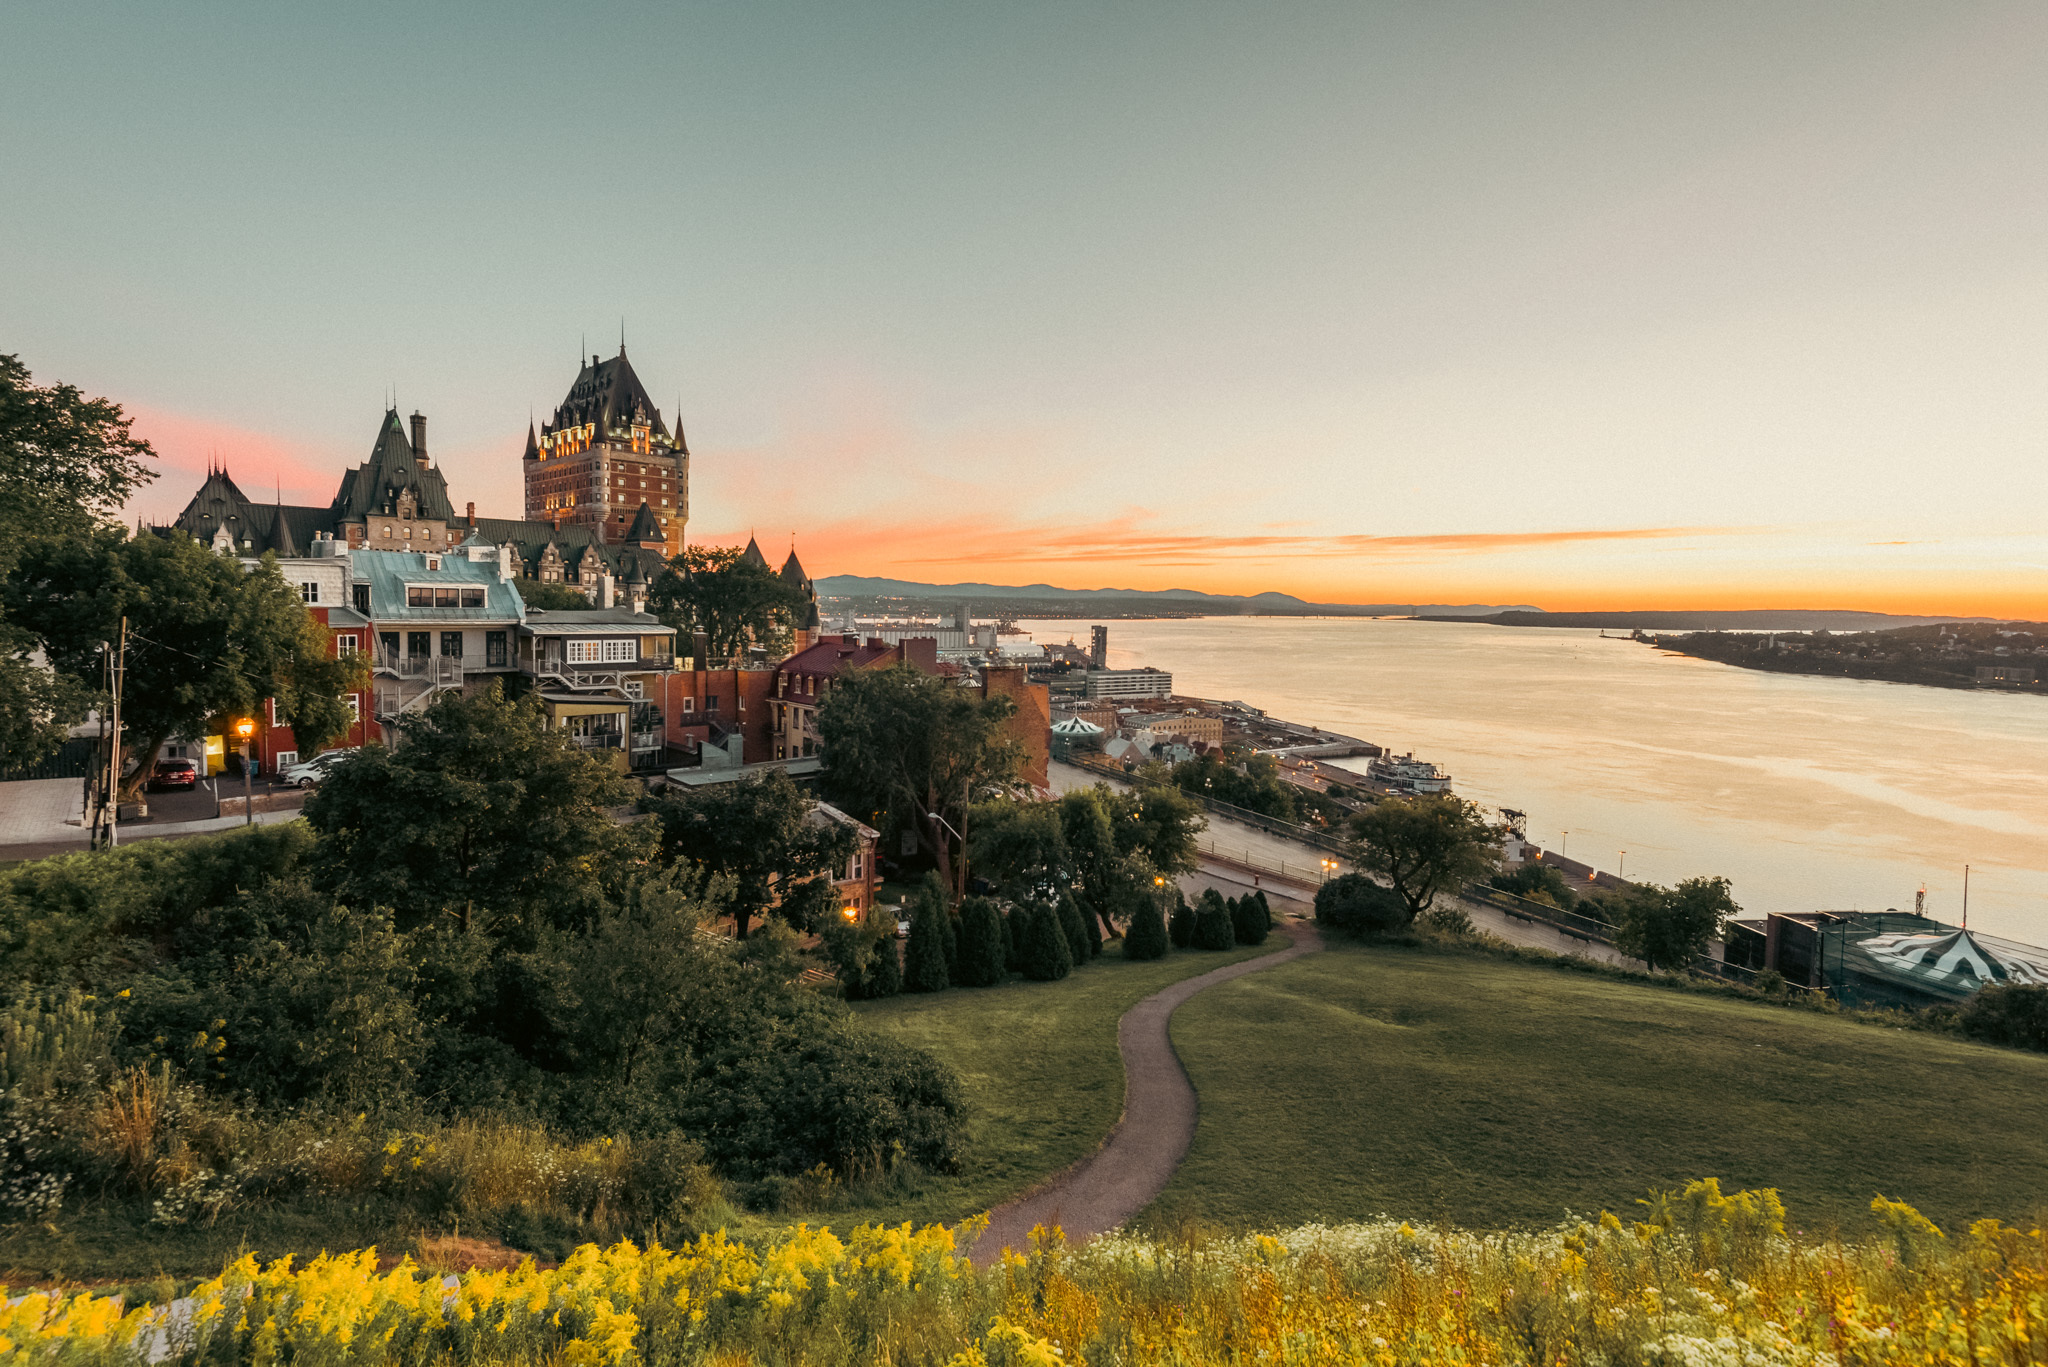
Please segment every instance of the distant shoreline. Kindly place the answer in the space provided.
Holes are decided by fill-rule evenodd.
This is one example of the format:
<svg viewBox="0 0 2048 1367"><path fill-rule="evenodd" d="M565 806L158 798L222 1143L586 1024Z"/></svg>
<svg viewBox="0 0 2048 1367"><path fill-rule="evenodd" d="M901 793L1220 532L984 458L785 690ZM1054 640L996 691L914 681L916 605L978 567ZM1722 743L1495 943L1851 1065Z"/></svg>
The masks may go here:
<svg viewBox="0 0 2048 1367"><path fill-rule="evenodd" d="M1734 634L1711 632L1649 638L1648 643L1663 651L1759 671L1819 677L1852 678L1947 689L2043 694L2043 676L2048 674L2048 655L2034 655L2035 648L2048 647L2048 625L2023 623L1995 624L1974 623L1926 626L1832 636L1826 633Z"/></svg>

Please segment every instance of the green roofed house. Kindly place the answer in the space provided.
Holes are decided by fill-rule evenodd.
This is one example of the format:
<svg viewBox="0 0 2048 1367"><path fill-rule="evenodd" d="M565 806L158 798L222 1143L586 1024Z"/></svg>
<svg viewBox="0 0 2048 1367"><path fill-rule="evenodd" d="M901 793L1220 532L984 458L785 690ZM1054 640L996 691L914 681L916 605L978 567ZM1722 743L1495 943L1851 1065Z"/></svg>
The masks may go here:
<svg viewBox="0 0 2048 1367"><path fill-rule="evenodd" d="M473 537L444 550L349 556L354 585L375 633L372 662L376 716L389 741L397 718L424 707L436 692L451 688L468 691L492 676L509 676L519 672L512 642L526 611L507 574L503 550Z"/></svg>

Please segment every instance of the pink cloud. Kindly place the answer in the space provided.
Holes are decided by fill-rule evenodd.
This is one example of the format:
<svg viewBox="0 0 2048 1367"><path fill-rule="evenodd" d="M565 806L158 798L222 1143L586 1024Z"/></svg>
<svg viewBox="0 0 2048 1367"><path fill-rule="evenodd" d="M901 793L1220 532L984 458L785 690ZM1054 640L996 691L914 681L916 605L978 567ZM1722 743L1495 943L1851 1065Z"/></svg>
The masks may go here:
<svg viewBox="0 0 2048 1367"><path fill-rule="evenodd" d="M288 439L170 410L131 405L125 410L132 419L134 434L149 441L156 453L159 478L130 501L126 514L155 522L167 522L181 511L204 479L209 465L223 464L248 497L266 501L281 494L285 503L323 505L331 501L345 463L340 457Z"/></svg>

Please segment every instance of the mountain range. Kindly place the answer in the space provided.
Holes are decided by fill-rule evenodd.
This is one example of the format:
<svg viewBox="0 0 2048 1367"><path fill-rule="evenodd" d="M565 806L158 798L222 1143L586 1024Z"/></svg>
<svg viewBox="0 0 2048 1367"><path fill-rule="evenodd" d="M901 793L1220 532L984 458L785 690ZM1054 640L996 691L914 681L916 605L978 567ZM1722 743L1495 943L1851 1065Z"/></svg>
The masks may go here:
<svg viewBox="0 0 2048 1367"><path fill-rule="evenodd" d="M1001 600L1007 603L1043 602L1065 608L1111 607L1127 610L1146 604L1169 610L1198 611L1224 615L1478 616L1509 611L1541 612L1530 605L1430 604L1396 603L1354 604L1315 603L1293 595L1269 591L1251 595L1224 595L1186 589L1144 590L1118 588L1070 589L1044 584L1009 586L976 582L936 584L868 576L837 575L818 578L813 584L821 599L896 598L923 600Z"/></svg>

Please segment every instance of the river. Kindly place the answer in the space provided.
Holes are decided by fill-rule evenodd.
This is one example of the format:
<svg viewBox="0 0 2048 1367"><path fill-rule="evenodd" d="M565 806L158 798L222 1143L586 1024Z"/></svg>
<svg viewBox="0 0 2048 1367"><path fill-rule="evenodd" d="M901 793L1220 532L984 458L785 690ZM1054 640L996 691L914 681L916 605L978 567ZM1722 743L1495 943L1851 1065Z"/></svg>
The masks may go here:
<svg viewBox="0 0 2048 1367"><path fill-rule="evenodd" d="M1703 873L1727 876L1746 912L1910 908L1924 883L1928 915L1960 920L1967 863L1971 927L2048 947L2048 698L1748 671L1581 631L1357 619L1209 618L1109 622L1110 666L1169 669L1179 694L1243 701L1279 717L1348 734L1438 763L1452 773L1457 793L1483 804L1525 810L1530 839L1606 870L1664 884ZM1087 621L1021 621L1040 643L1088 642Z"/></svg>

